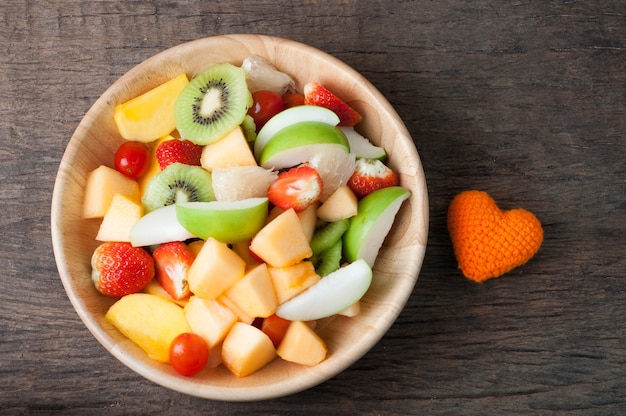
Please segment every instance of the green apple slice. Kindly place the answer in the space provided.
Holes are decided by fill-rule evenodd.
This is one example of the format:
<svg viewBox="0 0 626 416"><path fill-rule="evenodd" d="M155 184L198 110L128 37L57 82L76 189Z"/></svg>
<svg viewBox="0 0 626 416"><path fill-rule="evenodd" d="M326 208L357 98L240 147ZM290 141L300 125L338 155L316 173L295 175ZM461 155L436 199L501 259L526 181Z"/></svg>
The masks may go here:
<svg viewBox="0 0 626 416"><path fill-rule="evenodd" d="M329 274L300 294L280 305L275 313L281 318L294 321L298 320L303 321L316 320L331 316L343 311L361 299L370 286L372 279L372 269L364 259L360 259Z"/></svg>
<svg viewBox="0 0 626 416"><path fill-rule="evenodd" d="M284 128L274 135L265 146L262 152L259 160L259 164L266 169L281 169L295 166L307 161L317 153L323 152L323 148L329 146L336 146L342 148L348 153L350 149L348 141L343 132L338 128L326 123L314 121L307 121L294 124Z"/></svg>
<svg viewBox="0 0 626 416"><path fill-rule="evenodd" d="M362 257L372 268L383 243L393 224L395 217L403 202L411 195L410 191L400 186L393 186L377 190L362 198L358 204L358 213L350 219L350 226L343 236L344 250L344 255L347 261L352 262Z"/></svg>
<svg viewBox="0 0 626 416"><path fill-rule="evenodd" d="M150 212L145 215L131 228L130 235L130 241L133 246L149 246L174 241L182 241L196 237L181 225L177 219L175 205L168 205Z"/></svg>
<svg viewBox="0 0 626 416"><path fill-rule="evenodd" d="M225 243L234 243L251 238L264 226L268 212L268 197L262 197L233 201L189 202L176 204L176 216L181 225L195 236L205 240L210 237Z"/></svg>
<svg viewBox="0 0 626 416"><path fill-rule="evenodd" d="M381 160L385 159L387 155L385 150L383 147L377 146L372 143L365 137L355 130L354 127L345 127L339 127L345 134L350 146L350 151L358 158L378 159Z"/></svg>
<svg viewBox="0 0 626 416"><path fill-rule="evenodd" d="M271 118L259 131L255 140L254 149L255 158L259 159L262 151L269 140L277 133L284 128L297 123L305 121L316 121L323 122L335 126L340 122L339 118L333 111L323 107L311 105L302 105L300 106L292 107L280 112Z"/></svg>

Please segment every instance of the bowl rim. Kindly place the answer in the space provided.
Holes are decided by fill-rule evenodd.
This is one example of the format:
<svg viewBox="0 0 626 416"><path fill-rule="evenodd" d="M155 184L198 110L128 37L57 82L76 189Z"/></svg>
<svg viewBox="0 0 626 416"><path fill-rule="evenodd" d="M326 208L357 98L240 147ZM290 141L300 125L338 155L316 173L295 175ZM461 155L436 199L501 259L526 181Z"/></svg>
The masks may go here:
<svg viewBox="0 0 626 416"><path fill-rule="evenodd" d="M296 41L273 36L252 34L231 34L205 37L180 44L164 50L139 63L116 80L93 104L81 120L69 141L62 157L54 186L51 210L51 230L54 256L63 286L74 308L85 325L95 338L114 356L125 365L145 378L164 387L193 396L222 401L243 401L264 400L287 396L315 386L339 374L357 361L379 342L395 321L411 295L423 263L428 233L428 197L425 179L420 159L412 139L398 115L381 93L372 84L353 68L337 58L312 46ZM112 91L133 79L142 72L152 70L160 60L172 58L186 48L207 48L227 41L251 46L259 42L270 47L288 50L297 50L324 60L324 63L344 72L354 78L371 97L383 105L383 112L388 115L384 122L394 123L394 128L401 132L400 140L412 142L402 149L415 164L413 168L416 173L415 186L419 192L421 210L415 214L421 219L419 241L412 241L405 251L414 261L413 266L394 289L397 293L396 300L390 307L376 330L366 333L351 349L348 359L328 365L317 365L314 371L304 371L296 377L286 377L284 382L267 386L242 386L230 385L208 388L190 378L182 378L162 368L155 369L155 362L148 358L141 360L131 359L126 351L130 342L117 342L108 331L92 320L92 314L87 308L73 284L73 280L80 277L72 275L71 265L67 257L65 244L68 232L61 226L65 203L63 197L72 175L68 168L77 154L79 142L88 122L107 107L111 107Z"/></svg>

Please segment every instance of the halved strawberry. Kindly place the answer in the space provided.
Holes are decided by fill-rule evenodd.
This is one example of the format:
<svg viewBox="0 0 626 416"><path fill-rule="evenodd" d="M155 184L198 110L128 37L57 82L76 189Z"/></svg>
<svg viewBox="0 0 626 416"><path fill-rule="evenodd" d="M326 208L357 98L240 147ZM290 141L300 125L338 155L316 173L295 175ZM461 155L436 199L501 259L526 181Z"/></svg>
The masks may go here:
<svg viewBox="0 0 626 416"><path fill-rule="evenodd" d="M200 162L203 146L198 145L187 140L173 139L175 140L165 140L156 148L156 158L162 171L169 165L176 162L189 165L200 166Z"/></svg>
<svg viewBox="0 0 626 416"><path fill-rule="evenodd" d="M360 158L356 162L355 169L347 184L359 199L374 191L381 188L398 185L399 181L398 175L381 161L377 159Z"/></svg>
<svg viewBox="0 0 626 416"><path fill-rule="evenodd" d="M271 184L268 190L268 197L270 202L279 207L285 210L292 208L297 212L301 212L320 198L323 188L323 182L319 174L313 167L302 165L280 173L275 182Z"/></svg>
<svg viewBox="0 0 626 416"><path fill-rule="evenodd" d="M91 258L92 274L92 279L97 290L104 295L119 298L129 294L140 292L148 285L155 275L154 261L148 252L143 247L133 247L129 242L106 242L96 248Z"/></svg>
<svg viewBox="0 0 626 416"><path fill-rule="evenodd" d="M184 242L176 241L162 244L154 250L153 255L156 267L156 277L159 283L168 293L174 300L181 300L190 296L190 291L187 280L187 272L195 258L194 254Z"/></svg>
<svg viewBox="0 0 626 416"><path fill-rule="evenodd" d="M304 102L305 104L322 106L331 110L336 113L340 120L339 125L349 127L356 125L362 118L362 116L345 102L319 83L315 81L311 81L304 86Z"/></svg>

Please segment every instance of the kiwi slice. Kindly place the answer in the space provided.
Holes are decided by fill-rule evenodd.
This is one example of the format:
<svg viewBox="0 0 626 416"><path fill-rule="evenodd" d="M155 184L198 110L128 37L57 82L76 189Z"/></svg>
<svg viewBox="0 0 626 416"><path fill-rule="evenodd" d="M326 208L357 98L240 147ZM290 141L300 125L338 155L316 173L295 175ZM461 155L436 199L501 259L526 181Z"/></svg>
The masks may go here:
<svg viewBox="0 0 626 416"><path fill-rule="evenodd" d="M315 268L316 273L322 278L338 269L341 265L343 242L341 238L327 249L319 253L312 256L311 260Z"/></svg>
<svg viewBox="0 0 626 416"><path fill-rule="evenodd" d="M212 143L218 140L243 122L249 108L252 104L252 96L247 86L245 71L242 68L226 63L211 66L193 78L181 92L175 103L174 112L176 126L182 137L197 144L204 145Z"/></svg>
<svg viewBox="0 0 626 416"><path fill-rule="evenodd" d="M192 202L196 201L207 202L215 200L212 184L212 178L211 173L201 167L188 165L180 163L174 163L169 165L151 179L142 198L142 203L147 212L169 205L179 202Z"/></svg>
<svg viewBox="0 0 626 416"><path fill-rule="evenodd" d="M324 225L317 227L310 242L310 246L314 254L318 254L328 249L334 245L336 241L341 239L342 236L349 227L349 219L343 219L337 221L326 223Z"/></svg>

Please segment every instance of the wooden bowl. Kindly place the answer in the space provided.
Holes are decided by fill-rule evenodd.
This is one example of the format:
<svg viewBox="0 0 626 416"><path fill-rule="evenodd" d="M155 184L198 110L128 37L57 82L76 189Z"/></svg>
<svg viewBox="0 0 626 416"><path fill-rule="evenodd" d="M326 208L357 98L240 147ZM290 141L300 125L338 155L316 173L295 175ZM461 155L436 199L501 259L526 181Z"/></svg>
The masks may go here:
<svg viewBox="0 0 626 416"><path fill-rule="evenodd" d="M194 396L223 401L248 401L275 398L295 393L316 385L338 374L359 359L378 342L396 319L412 292L424 257L428 230L428 205L426 185L421 163L413 141L396 112L378 90L357 72L337 59L316 49L290 40L258 35L226 35L196 40L164 51L138 65L115 82L95 103L78 126L68 145L60 164L54 190L51 214L51 223L54 252L60 276L68 296L78 314L89 330L107 350L123 363L146 378L168 388ZM104 319L105 313L115 300L98 294L90 278L90 257L98 243L95 239L100 220L85 220L80 217L87 173L103 163L112 167L114 152L123 140L118 133L112 117L115 105L138 95L183 72L192 76L212 64L223 62L239 64L252 53L262 56L295 79L299 91L307 81L317 80L357 109L364 117L357 130L388 151L390 164L399 174L402 185L412 191L412 196L403 205L376 261L373 282L362 302L361 313L351 318L340 316L326 319L317 326L318 333L326 341L329 351L326 360L314 367L301 366L278 359L251 376L236 379L223 365L190 378L177 375L170 366L153 361Z"/></svg>

